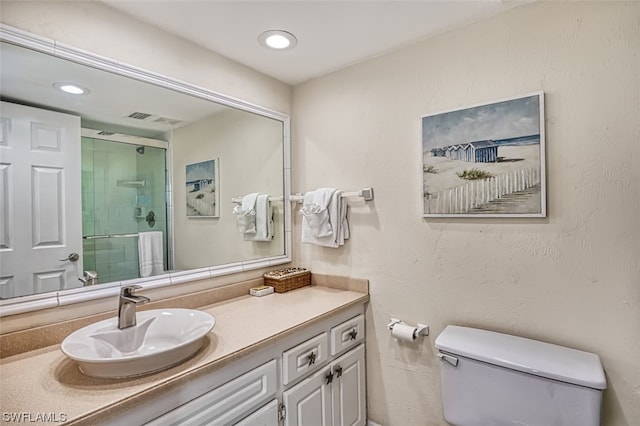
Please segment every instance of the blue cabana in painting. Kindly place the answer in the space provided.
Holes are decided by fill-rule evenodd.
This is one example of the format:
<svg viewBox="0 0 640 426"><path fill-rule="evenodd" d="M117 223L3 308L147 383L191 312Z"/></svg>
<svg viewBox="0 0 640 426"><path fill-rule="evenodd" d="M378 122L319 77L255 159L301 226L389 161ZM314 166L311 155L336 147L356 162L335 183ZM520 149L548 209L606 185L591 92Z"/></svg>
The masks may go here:
<svg viewBox="0 0 640 426"><path fill-rule="evenodd" d="M434 156L445 157L470 162L494 162L498 161L498 145L489 139L484 141L477 141L464 144L441 148L435 148L431 150L431 155Z"/></svg>

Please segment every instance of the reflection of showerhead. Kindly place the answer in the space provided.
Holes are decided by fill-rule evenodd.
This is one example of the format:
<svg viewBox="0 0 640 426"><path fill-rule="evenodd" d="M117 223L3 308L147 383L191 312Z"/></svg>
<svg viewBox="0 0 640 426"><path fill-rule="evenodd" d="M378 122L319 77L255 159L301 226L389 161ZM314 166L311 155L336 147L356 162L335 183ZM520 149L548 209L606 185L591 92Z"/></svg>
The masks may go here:
<svg viewBox="0 0 640 426"><path fill-rule="evenodd" d="M136 148L137 153L142 154L144 154L145 150L145 147L144 146L140 146Z"/></svg>

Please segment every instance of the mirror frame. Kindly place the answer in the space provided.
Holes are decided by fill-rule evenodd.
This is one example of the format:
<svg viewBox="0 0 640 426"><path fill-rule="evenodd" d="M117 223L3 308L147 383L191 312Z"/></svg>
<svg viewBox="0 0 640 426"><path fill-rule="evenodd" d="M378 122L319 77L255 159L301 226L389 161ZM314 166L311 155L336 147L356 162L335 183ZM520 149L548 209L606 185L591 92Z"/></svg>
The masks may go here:
<svg viewBox="0 0 640 426"><path fill-rule="evenodd" d="M292 244L291 206L290 199L291 190L290 119L288 115L244 101L167 76L113 60L60 42L0 23L0 42L5 42L104 71L109 72L167 89L280 121L283 123L283 168L284 230L284 255L263 258L165 274L153 277L101 284L95 287L83 287L0 300L0 317L57 307L118 295L122 286L136 284L148 289L177 285L199 280L275 266L291 262ZM173 228L173 217L171 217L171 228Z"/></svg>

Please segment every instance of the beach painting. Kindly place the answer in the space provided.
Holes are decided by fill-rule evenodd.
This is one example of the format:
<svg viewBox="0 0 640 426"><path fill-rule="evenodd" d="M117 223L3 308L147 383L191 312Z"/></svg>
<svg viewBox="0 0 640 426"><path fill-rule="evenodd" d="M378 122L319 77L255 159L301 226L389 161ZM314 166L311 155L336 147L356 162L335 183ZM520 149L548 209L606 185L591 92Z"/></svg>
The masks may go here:
<svg viewBox="0 0 640 426"><path fill-rule="evenodd" d="M543 93L539 92L522 96L435 114L422 116L423 198L423 217L546 217L544 106Z"/></svg>
<svg viewBox="0 0 640 426"><path fill-rule="evenodd" d="M219 163L218 158L191 164L185 165L186 179L186 199L187 217L206 218L214 218L219 217Z"/></svg>

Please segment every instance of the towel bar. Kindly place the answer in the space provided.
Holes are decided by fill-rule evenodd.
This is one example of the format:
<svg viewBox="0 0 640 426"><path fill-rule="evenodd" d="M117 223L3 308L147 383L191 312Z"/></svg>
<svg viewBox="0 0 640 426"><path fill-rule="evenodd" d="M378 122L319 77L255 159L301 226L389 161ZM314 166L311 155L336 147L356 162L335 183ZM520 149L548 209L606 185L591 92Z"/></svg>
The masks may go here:
<svg viewBox="0 0 640 426"><path fill-rule="evenodd" d="M284 197L280 196L274 197L270 196L269 199L269 201L282 201ZM239 204L243 203L242 202L242 197L238 197L240 198L232 198L232 203Z"/></svg>
<svg viewBox="0 0 640 426"><path fill-rule="evenodd" d="M370 201L374 199L373 188L369 187L355 191L347 192L343 192L342 196L343 198L352 197L358 197L363 198L364 201ZM289 201L299 203L303 202L304 198L304 194L293 194L288 197ZM283 196L273 197L269 196L269 201L283 201ZM232 203L238 204L242 203L242 197L237 198L232 198Z"/></svg>
<svg viewBox="0 0 640 426"><path fill-rule="evenodd" d="M370 201L374 199L373 188L369 187L358 190L360 191L345 192L341 193L343 198L350 197L359 197L364 199L364 201ZM300 194L293 194L289 196L289 200L293 202L301 203L304 199L304 195Z"/></svg>
<svg viewBox="0 0 640 426"><path fill-rule="evenodd" d="M101 235L97 235L83 236L82 238L85 240L103 239L112 238L117 238L134 237L138 237L138 233L131 233L129 234L117 234Z"/></svg>

